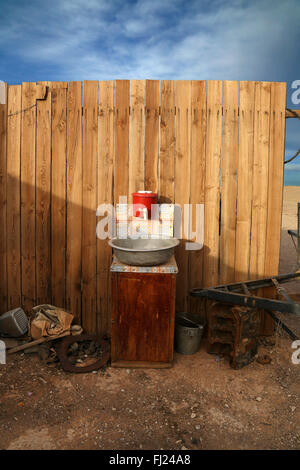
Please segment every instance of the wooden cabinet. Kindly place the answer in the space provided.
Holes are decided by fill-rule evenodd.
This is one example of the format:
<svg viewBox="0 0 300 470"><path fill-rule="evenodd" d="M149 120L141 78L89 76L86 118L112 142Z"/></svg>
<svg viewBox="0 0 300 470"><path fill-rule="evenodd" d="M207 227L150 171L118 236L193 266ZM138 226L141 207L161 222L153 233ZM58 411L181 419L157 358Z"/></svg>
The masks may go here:
<svg viewBox="0 0 300 470"><path fill-rule="evenodd" d="M112 278L112 367L151 367L156 368L171 367L173 358L175 303L176 274L164 273L151 273L113 272Z"/></svg>

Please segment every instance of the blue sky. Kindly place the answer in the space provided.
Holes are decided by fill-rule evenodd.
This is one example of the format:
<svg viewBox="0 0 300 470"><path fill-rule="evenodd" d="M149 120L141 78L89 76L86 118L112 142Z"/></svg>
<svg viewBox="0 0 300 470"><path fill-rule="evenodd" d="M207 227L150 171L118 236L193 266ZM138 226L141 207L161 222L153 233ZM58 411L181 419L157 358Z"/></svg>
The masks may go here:
<svg viewBox="0 0 300 470"><path fill-rule="evenodd" d="M121 78L262 80L287 82L287 106L300 109L300 105L291 104L292 89L291 85L294 80L300 80L300 0L254 0L250 1L198 0L68 0L36 1L0 0L0 78L12 85L23 81L111 79ZM286 153L290 157L300 146L300 120L287 120ZM285 171L287 181L300 185L300 156Z"/></svg>

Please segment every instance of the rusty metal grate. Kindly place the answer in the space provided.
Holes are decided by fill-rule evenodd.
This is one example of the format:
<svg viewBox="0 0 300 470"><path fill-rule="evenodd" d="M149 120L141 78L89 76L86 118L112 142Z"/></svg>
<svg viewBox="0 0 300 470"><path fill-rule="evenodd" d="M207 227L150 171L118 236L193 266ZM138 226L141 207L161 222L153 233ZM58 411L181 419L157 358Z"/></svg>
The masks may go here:
<svg viewBox="0 0 300 470"><path fill-rule="evenodd" d="M254 358L257 352L258 342L258 338L260 330L261 320L261 314L259 310L246 307L234 306L217 302L209 302L207 313L208 315L208 325L209 353L220 353L229 355L230 359L230 363L233 368L239 369L250 363Z"/></svg>

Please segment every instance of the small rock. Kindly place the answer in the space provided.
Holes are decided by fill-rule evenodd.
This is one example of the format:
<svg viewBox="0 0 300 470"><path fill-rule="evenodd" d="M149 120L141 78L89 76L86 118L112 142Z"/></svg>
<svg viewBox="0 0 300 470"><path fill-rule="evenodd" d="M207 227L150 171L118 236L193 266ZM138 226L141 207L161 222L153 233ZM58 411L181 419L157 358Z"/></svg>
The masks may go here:
<svg viewBox="0 0 300 470"><path fill-rule="evenodd" d="M184 445L183 447L182 445L181 450L187 450L187 449Z"/></svg>
<svg viewBox="0 0 300 470"><path fill-rule="evenodd" d="M229 408L229 406L226 402L224 405L224 407Z"/></svg>
<svg viewBox="0 0 300 470"><path fill-rule="evenodd" d="M38 377L38 378L42 383L47 384L46 379L45 381L42 377Z"/></svg>
<svg viewBox="0 0 300 470"><path fill-rule="evenodd" d="M217 356L215 360L217 361L215 362L219 362L224 360L224 357Z"/></svg>
<svg viewBox="0 0 300 470"><path fill-rule="evenodd" d="M263 365L268 364L270 364L272 360L270 356L268 354L264 354L262 355L258 355L257 359L256 359L258 363L259 363Z"/></svg>
<svg viewBox="0 0 300 470"><path fill-rule="evenodd" d="M261 402L262 400L262 398L260 397L256 397L256 401Z"/></svg>
<svg viewBox="0 0 300 470"><path fill-rule="evenodd" d="M196 413L192 413L191 416L192 419L196 418Z"/></svg>
<svg viewBox="0 0 300 470"><path fill-rule="evenodd" d="M296 409L296 407L294 406L292 406L290 407L292 412L294 412Z"/></svg>

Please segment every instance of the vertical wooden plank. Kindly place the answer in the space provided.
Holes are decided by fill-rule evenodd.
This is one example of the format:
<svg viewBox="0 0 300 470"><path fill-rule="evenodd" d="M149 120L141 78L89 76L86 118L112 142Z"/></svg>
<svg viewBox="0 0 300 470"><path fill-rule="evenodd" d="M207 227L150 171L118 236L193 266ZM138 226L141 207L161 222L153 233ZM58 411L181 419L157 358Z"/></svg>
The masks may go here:
<svg viewBox="0 0 300 470"><path fill-rule="evenodd" d="M96 333L96 266L97 262L96 257L96 216L97 194L97 142L98 134L98 81L84 81L84 88L83 117L83 220L82 243L82 326L87 333Z"/></svg>
<svg viewBox="0 0 300 470"><path fill-rule="evenodd" d="M118 345L116 339L118 336L118 306L119 304L117 295L118 289L118 283L119 273L111 273L111 285L112 293L111 314L112 318L111 327L111 335L112 339L111 344L111 363L115 362L118 357Z"/></svg>
<svg viewBox="0 0 300 470"><path fill-rule="evenodd" d="M145 173L144 163L145 157L145 80L131 80L130 99L130 129L129 152L129 191L130 203L132 193L141 190L145 189L145 183L144 179Z"/></svg>
<svg viewBox="0 0 300 470"><path fill-rule="evenodd" d="M253 168L253 148L254 126L255 82L243 81L240 84L239 124L238 162L238 182L237 213L236 236L235 263L235 281L247 280L249 276L250 246L251 222L252 200Z"/></svg>
<svg viewBox="0 0 300 470"><path fill-rule="evenodd" d="M6 229L7 193L7 84L2 83L0 85L5 89L1 90L3 101L0 100L0 228L1 226L0 235L0 280L1 278L0 287L0 314L7 310L7 233Z"/></svg>
<svg viewBox="0 0 300 470"><path fill-rule="evenodd" d="M145 141L145 190L151 190L157 193L158 191L158 160L159 138L159 80L146 80L146 118Z"/></svg>
<svg viewBox="0 0 300 470"><path fill-rule="evenodd" d="M266 239L267 227L268 182L269 180L269 143L270 107L271 85L269 82L256 82L255 89L255 106L254 129L254 147L253 170L253 193L252 216L251 238L250 261L250 278L253 279L264 276L265 268Z"/></svg>
<svg viewBox="0 0 300 470"><path fill-rule="evenodd" d="M115 204L119 203L119 196L128 196L129 192L129 80L115 80L115 113L116 117L115 128L115 160L114 183L114 198Z"/></svg>
<svg viewBox="0 0 300 470"><path fill-rule="evenodd" d="M223 81L223 128L222 151L222 178L221 201L221 227L220 250L220 284L234 282L235 262L236 213L237 193L237 155L238 133L238 81Z"/></svg>
<svg viewBox="0 0 300 470"><path fill-rule="evenodd" d="M264 276L269 277L278 274L280 250L281 228L283 193L283 180L284 164L285 142L285 120L286 98L286 83L271 83L270 132L269 172L268 193L267 226L266 239L265 269ZM272 334L274 330L274 321L269 315L264 314L264 322L262 326L262 334ZM264 295L268 297L276 297L276 289L265 289Z"/></svg>
<svg viewBox="0 0 300 470"><path fill-rule="evenodd" d="M267 277L278 274L280 247L281 224L283 192L284 151L285 147L285 119L286 97L286 83L272 83L271 88L270 132L269 174L268 195L268 206L267 223L266 246L265 273Z"/></svg>
<svg viewBox="0 0 300 470"><path fill-rule="evenodd" d="M193 232L196 232L196 204L204 204L205 190L205 158L206 136L206 81L192 81L192 102L191 145L191 175L190 202L193 206L192 213ZM189 288L201 287L203 282L203 249L195 251L191 251L189 255ZM196 313L202 311L202 303L198 299L190 298L191 312Z"/></svg>
<svg viewBox="0 0 300 470"><path fill-rule="evenodd" d="M67 308L74 316L76 322L81 322L81 263L82 253L81 249L82 235L82 82L69 82L67 98L67 203L67 242L66 265L66 294Z"/></svg>
<svg viewBox="0 0 300 470"><path fill-rule="evenodd" d="M20 193L20 167L21 163L20 156L21 130L21 85L8 86L8 118L7 141L7 259L8 281L8 309L12 309L21 305L21 265L20 242L21 233L20 230L20 210L21 206Z"/></svg>
<svg viewBox="0 0 300 470"><path fill-rule="evenodd" d="M22 106L21 143L21 250L22 272L22 303L25 310L29 312L36 303L36 244L35 221L35 207L36 203L35 192L36 150L36 83L22 83Z"/></svg>
<svg viewBox="0 0 300 470"><path fill-rule="evenodd" d="M174 203L174 191L175 169L175 82L170 80L161 80L161 108L160 131L160 140L159 183L160 203Z"/></svg>
<svg viewBox="0 0 300 470"><path fill-rule="evenodd" d="M50 213L51 187L51 93L49 93L46 100L37 100L36 160L36 273L37 295L37 304L51 303L51 272L50 223L51 217Z"/></svg>
<svg viewBox="0 0 300 470"><path fill-rule="evenodd" d="M188 253L185 249L185 243L189 236L189 233L185 233L184 206L190 202L190 175L191 153L191 81L176 81L176 148L175 171L175 203L181 207L182 213L182 239L179 246L176 249L176 259L178 264L179 270L177 278L176 305L177 311L186 311L188 302Z"/></svg>
<svg viewBox="0 0 300 470"><path fill-rule="evenodd" d="M51 245L52 261L51 266L52 272L51 276L52 294L52 304L61 307L66 307L65 291L66 261L66 166L67 134L67 89L57 87L51 91L52 99L52 166L51 211Z"/></svg>
<svg viewBox="0 0 300 470"><path fill-rule="evenodd" d="M42 81L37 83L42 84L49 87L49 90L60 89L67 89L68 87L68 82L54 81Z"/></svg>
<svg viewBox="0 0 300 470"><path fill-rule="evenodd" d="M220 177L221 155L222 110L222 81L207 81L207 119L206 142L206 160L205 183L205 198L204 229L205 233L204 238L204 273L203 282L204 286L210 286L217 285L219 280L218 270L219 262L219 226L220 204Z"/></svg>
<svg viewBox="0 0 300 470"><path fill-rule="evenodd" d="M51 90L58 89L67 89L68 87L68 82L55 81L53 82L49 82L49 85Z"/></svg>
<svg viewBox="0 0 300 470"><path fill-rule="evenodd" d="M113 110L114 100L114 81L99 82L99 127L98 140L99 144L98 153L98 174L97 205L106 204L113 204L113 153L114 131L114 114ZM100 334L111 334L111 296L110 273L110 266L112 258L112 251L107 242L107 239L97 239L97 272L98 276L97 289L97 332ZM124 118L125 127L121 131L127 130L127 109L125 105L127 101L127 87L124 91L126 94L118 104L123 106L118 108L119 115L118 120ZM122 131L118 138L121 145L121 134L124 138L124 142L126 142L126 136ZM126 161L122 161L119 171L126 166ZM119 157L128 155L124 148L124 153L120 153ZM121 191L125 190L126 186L123 183ZM127 195L127 192L123 194L119 193L121 195Z"/></svg>

